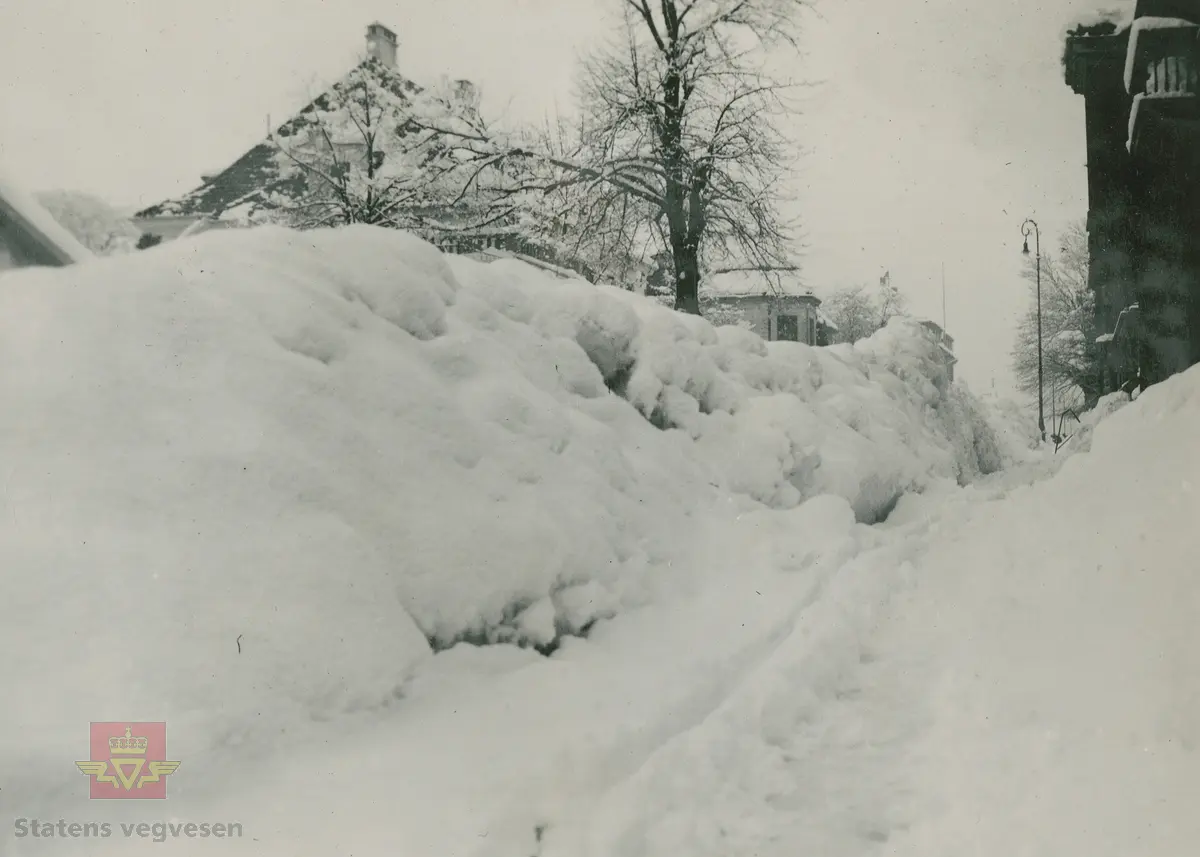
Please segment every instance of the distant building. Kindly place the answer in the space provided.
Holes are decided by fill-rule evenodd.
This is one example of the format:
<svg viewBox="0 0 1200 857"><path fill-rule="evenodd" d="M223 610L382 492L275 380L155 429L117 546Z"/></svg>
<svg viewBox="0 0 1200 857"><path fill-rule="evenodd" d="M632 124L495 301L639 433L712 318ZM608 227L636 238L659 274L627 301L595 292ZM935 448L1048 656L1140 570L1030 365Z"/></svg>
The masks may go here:
<svg viewBox="0 0 1200 857"><path fill-rule="evenodd" d="M767 341L794 341L816 346L833 344L836 340L836 328L820 312L821 300L801 285L793 272L734 271L711 275L703 281L701 289L701 308L706 317L718 324L743 324Z"/></svg>
<svg viewBox="0 0 1200 857"><path fill-rule="evenodd" d="M1106 353L1100 393L1151 384L1200 362L1200 58L1200 0L1139 0L1123 13L1100 14L1073 27L1067 34L1063 59L1066 83L1084 98L1088 180L1089 288L1095 293L1095 318Z"/></svg>
<svg viewBox="0 0 1200 857"><path fill-rule="evenodd" d="M36 266L63 266L93 258L93 254L61 225L31 196L6 179L0 177L0 271L16 268Z"/></svg>
<svg viewBox="0 0 1200 857"><path fill-rule="evenodd" d="M954 351L954 340L940 325L931 320L923 320L919 323L927 331L937 344L947 366L950 380L954 381L954 367L957 361Z"/></svg>

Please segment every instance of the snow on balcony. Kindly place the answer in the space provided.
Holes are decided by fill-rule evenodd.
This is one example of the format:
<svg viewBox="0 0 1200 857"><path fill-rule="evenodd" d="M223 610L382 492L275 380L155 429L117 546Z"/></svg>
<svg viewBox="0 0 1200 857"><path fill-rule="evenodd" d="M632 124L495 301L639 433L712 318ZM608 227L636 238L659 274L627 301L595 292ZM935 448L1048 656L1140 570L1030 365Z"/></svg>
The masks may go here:
<svg viewBox="0 0 1200 857"><path fill-rule="evenodd" d="M1177 103L1197 100L1197 93L1193 91L1166 91L1151 93L1140 93L1134 96L1128 123L1128 135L1126 143L1126 151L1133 152L1137 126L1143 105L1149 103Z"/></svg>
<svg viewBox="0 0 1200 857"><path fill-rule="evenodd" d="M1196 82L1196 69L1194 60L1196 36L1200 31L1200 24L1181 18L1139 17L1132 23L1127 49L1124 76L1126 91L1132 94L1144 85L1148 94L1165 88L1174 89L1190 86L1194 93ZM1145 80L1138 78L1135 72L1139 67L1144 70Z"/></svg>

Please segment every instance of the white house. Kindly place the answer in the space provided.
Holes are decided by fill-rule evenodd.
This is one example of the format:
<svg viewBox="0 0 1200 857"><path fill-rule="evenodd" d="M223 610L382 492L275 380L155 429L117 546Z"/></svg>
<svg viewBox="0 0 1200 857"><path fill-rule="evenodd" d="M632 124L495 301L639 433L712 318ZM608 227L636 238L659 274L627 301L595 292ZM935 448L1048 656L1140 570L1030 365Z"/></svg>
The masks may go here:
<svg viewBox="0 0 1200 857"><path fill-rule="evenodd" d="M767 341L797 341L812 345L828 345L835 341L836 329L820 312L821 300L801 283L795 272L732 271L708 275L702 282L701 301L703 313L714 323L742 323Z"/></svg>

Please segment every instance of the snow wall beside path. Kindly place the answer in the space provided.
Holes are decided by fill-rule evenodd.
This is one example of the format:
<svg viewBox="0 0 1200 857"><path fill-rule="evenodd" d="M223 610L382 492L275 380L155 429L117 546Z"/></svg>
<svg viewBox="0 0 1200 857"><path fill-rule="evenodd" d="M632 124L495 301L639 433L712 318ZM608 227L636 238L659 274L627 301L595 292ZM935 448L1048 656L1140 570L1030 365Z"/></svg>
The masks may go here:
<svg viewBox="0 0 1200 857"><path fill-rule="evenodd" d="M702 572L738 574L696 554L697 532L758 507L790 508L821 494L840 496L861 522L880 519L902 494L946 480L966 481L1030 453L1019 431L994 428L990 409L947 378L934 345L915 324L897 321L866 342L824 349L763 341L737 328L718 329L622 291L556 280L517 262L479 263L447 256L406 233L358 227L301 234L276 228L210 233L129 256L0 276L0 505L0 679L7 692L0 719L0 770L30 772L21 794L73 793L79 782L61 775L62 760L80 757L82 723L110 719L168 720L196 754L307 721L385 705L412 664L457 641L553 645L619 612L669 598Z"/></svg>

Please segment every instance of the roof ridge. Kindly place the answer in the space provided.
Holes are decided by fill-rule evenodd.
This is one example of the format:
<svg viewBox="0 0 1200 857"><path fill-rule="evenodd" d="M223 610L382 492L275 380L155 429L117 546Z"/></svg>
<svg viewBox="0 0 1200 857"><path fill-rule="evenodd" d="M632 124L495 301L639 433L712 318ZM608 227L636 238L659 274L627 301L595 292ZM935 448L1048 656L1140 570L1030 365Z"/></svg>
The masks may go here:
<svg viewBox="0 0 1200 857"><path fill-rule="evenodd" d="M267 190L258 183L268 178L265 174L273 171L273 136L290 136L289 132L308 114L317 109L319 102L350 82L354 74L365 70L384 78L384 83L393 94L407 96L425 93L427 89L368 53L357 63L310 98L279 125L272 127L268 135L260 138L226 167L186 192L146 207L134 214L138 218L178 215L184 216L195 215L219 218L223 212L249 197ZM214 194L210 205L197 204L198 200L210 195L203 191L230 185L229 192ZM253 173L251 185L230 180L234 170Z"/></svg>

